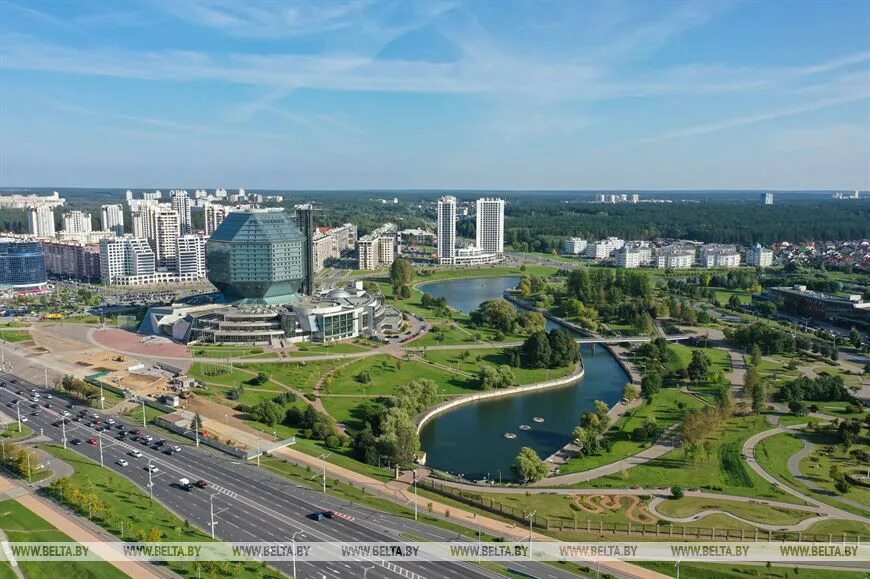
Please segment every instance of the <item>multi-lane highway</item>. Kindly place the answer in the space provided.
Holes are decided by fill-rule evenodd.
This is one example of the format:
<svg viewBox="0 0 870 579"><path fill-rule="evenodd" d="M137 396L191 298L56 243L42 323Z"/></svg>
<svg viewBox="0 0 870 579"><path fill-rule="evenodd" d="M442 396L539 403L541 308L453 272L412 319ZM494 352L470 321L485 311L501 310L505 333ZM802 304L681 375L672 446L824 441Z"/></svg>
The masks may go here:
<svg viewBox="0 0 870 579"><path fill-rule="evenodd" d="M66 424L67 440L97 438L97 445L85 443L68 447L98 462L102 446L103 465L123 475L147 491L149 478L146 466L154 463L160 471L152 476L154 498L197 527L209 532L212 506L221 513L216 517L215 536L233 542L280 542L303 541L346 541L391 542L406 540L411 537L435 541L463 541L467 539L433 526L359 506L298 485L283 477L211 450L183 443L181 452L169 455L136 442L116 440L117 428L101 433L80 422ZM419 577L434 578L501 577L472 563L404 562L400 564L361 560L356 562L297 562L298 577L333 578L361 577L367 567L366 576L415 579ZM68 401L55 397L51 410L42 406L38 415L31 415L31 389L46 394L39 386L12 375L0 373L0 409L15 420L17 412L7 404L18 400L31 428L58 442L62 442L62 428L53 426L64 409L76 415L80 407L66 409ZM575 575L542 563L513 563L509 566L535 578L566 579ZM209 481L209 488L184 491L173 484L180 478ZM351 516L353 520L338 518L313 521L306 516L321 510L335 510ZM137 429L158 439L165 435L114 416L128 431ZM292 574L291 562L274 564L282 573ZM143 454L141 458L130 456L135 449ZM122 459L130 463L124 467L116 462Z"/></svg>

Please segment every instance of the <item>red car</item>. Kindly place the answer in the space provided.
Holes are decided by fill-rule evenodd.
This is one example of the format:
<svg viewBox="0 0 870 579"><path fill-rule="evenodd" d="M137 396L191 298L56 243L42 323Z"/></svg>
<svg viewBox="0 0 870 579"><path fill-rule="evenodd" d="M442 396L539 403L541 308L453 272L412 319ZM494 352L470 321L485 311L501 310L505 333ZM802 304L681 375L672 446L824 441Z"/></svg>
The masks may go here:
<svg viewBox="0 0 870 579"><path fill-rule="evenodd" d="M93 445L97 445L97 439L93 438L91 438L87 440L87 443Z"/></svg>
<svg viewBox="0 0 870 579"><path fill-rule="evenodd" d="M208 485L207 481L200 479L194 483L196 487L203 489L208 487Z"/></svg>
<svg viewBox="0 0 870 579"><path fill-rule="evenodd" d="M137 429L132 432L133 435L137 436L141 435L141 430L139 430Z"/></svg>

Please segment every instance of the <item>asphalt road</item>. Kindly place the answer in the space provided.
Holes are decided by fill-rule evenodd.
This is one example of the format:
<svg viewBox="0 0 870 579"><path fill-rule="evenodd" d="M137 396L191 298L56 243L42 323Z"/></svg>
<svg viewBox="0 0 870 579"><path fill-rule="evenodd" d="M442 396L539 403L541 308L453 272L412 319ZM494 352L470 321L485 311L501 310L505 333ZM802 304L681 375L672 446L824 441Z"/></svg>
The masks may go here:
<svg viewBox="0 0 870 579"><path fill-rule="evenodd" d="M118 429L100 434L77 421L67 425L67 440L101 438L104 465L123 475L147 491L148 475L145 466L150 463L161 469L152 477L154 498L191 524L207 531L210 527L210 495L214 495L213 501L216 518L215 533L218 538L231 542L291 541L295 532L297 541L348 541L391 542L409 540L408 535L434 541L468 541L468 539L433 526L359 506L298 485L288 479L206 448L178 442L183 451L170 456L140 444L115 440ZM472 564L458 561L449 563L407 562L397 566L375 560L354 562L297 562L298 577L333 578L361 577L366 567L368 577L443 578L492 578L501 576ZM51 425L66 406L66 401L59 397L53 398L54 408L41 410L39 415L33 417L29 399L31 387L45 393L39 386L0 372L2 382L16 381L0 389L0 409L15 420L16 410L5 405L20 399L22 416L27 415L29 427L58 442L62 442L62 429ZM542 579L565 579L576 576L547 564L530 562L509 567ZM352 516L353 520L334 518L315 522L306 516L317 510L333 510ZM180 478L208 480L210 488L185 491L173 485ZM99 462L100 446L84 443L67 447ZM166 434L124 420L117 420L127 426L127 430L138 429L159 439ZM292 574L291 562L281 562L274 565L288 576ZM128 453L138 449L144 456L136 459ZM122 458L130 463L125 468L115 462ZM69 410L74 416L79 407Z"/></svg>

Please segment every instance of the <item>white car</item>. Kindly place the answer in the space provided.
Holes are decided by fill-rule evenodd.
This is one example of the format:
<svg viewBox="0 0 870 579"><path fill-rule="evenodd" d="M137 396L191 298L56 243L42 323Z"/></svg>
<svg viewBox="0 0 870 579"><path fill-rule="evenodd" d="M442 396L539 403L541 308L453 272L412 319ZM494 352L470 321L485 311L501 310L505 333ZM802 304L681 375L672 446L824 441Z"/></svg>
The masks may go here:
<svg viewBox="0 0 870 579"><path fill-rule="evenodd" d="M70 416L70 412L65 410L62 413L63 416Z"/></svg>
<svg viewBox="0 0 870 579"><path fill-rule="evenodd" d="M124 467L128 466L129 462L124 459L120 459L115 462L120 466Z"/></svg>
<svg viewBox="0 0 870 579"><path fill-rule="evenodd" d="M152 442L154 439L154 437L150 435L145 435L143 438L149 442Z"/></svg>
<svg viewBox="0 0 870 579"><path fill-rule="evenodd" d="M129 455L134 457L135 458L141 458L143 455L143 453L137 450L133 450L128 453Z"/></svg>
<svg viewBox="0 0 870 579"><path fill-rule="evenodd" d="M110 425L114 425L115 424L115 420L110 418L106 420L106 423Z"/></svg>
<svg viewBox="0 0 870 579"><path fill-rule="evenodd" d="M156 473L159 472L159 468L156 465L150 464L148 466L147 464L146 470L147 470L152 473Z"/></svg>
<svg viewBox="0 0 870 579"><path fill-rule="evenodd" d="M182 448L179 446L173 446L172 445L171 450L176 453L181 452Z"/></svg>
<svg viewBox="0 0 870 579"><path fill-rule="evenodd" d="M22 416L20 420L22 421L20 422L27 422L28 420L28 418L26 416Z"/></svg>
<svg viewBox="0 0 870 579"><path fill-rule="evenodd" d="M50 394L48 392L45 396L46 399L51 399L54 397Z"/></svg>

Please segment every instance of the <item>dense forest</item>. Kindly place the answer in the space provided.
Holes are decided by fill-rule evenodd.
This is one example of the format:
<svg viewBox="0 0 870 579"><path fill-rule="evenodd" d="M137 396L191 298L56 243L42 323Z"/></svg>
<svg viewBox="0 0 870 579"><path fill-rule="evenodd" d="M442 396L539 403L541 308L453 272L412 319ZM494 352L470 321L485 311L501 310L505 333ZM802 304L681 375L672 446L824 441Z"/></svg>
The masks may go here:
<svg viewBox="0 0 870 579"><path fill-rule="evenodd" d="M793 203L767 206L745 203L727 203L609 204L550 202L538 202L531 200L518 200L507 206L505 242L517 250L543 251L560 250L564 238L574 236L595 239L613 235L626 239L680 238L708 242L736 243L746 245L756 243L769 244L776 241L843 240L870 238L870 201L840 202Z"/></svg>
<svg viewBox="0 0 870 579"><path fill-rule="evenodd" d="M757 195L743 192L695 193L655 193L654 197L670 199L671 203L603 204L590 202L591 192L511 192L503 194L507 202L505 242L509 248L520 251L542 251L561 250L565 238L572 236L596 239L612 235L626 239L681 238L710 242L770 244L775 241L842 240L870 238L870 200L834 201L819 194L778 193L773 206L759 206ZM314 201L322 206L315 219L319 225L338 225L345 222L356 223L361 236L387 221L395 222L402 228L420 227L434 229L438 192L320 191L274 192L284 196L282 206L292 211L293 204ZM124 203L122 190L62 190L68 209L90 210L98 227L100 203ZM22 211L0 210L0 228L6 231L27 232L26 214ZM474 238L474 217L459 219L457 229L460 237ZM493 192L461 192L456 195L468 202ZM194 228L202 222L195 209L193 214ZM62 212L56 211L59 227Z"/></svg>

